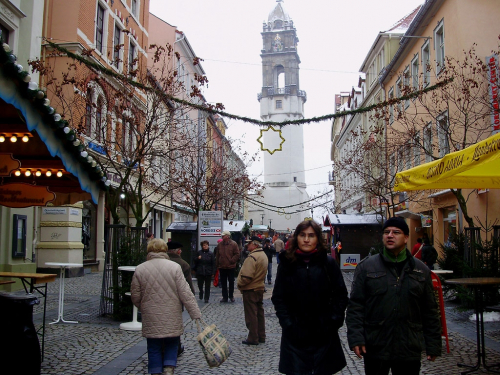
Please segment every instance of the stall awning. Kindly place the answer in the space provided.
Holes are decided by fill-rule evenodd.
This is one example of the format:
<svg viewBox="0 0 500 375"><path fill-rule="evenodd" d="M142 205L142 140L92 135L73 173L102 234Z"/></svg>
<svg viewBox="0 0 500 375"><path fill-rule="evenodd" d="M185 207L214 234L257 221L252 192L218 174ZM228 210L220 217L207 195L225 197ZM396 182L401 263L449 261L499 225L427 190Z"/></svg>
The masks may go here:
<svg viewBox="0 0 500 375"><path fill-rule="evenodd" d="M424 190L431 189L461 189L500 188L500 132L463 150L451 153L442 158L396 174L394 187L394 191Z"/></svg>
<svg viewBox="0 0 500 375"><path fill-rule="evenodd" d="M223 231L237 232L241 232L243 228L245 225L245 221L236 221L230 220L232 221L226 220L224 220L223 223Z"/></svg>
<svg viewBox="0 0 500 375"><path fill-rule="evenodd" d="M265 225L254 225L249 229L252 231L267 231L269 230L267 226Z"/></svg>
<svg viewBox="0 0 500 375"><path fill-rule="evenodd" d="M412 219L419 220L421 219L420 214L414 213L408 210L402 210L404 211L399 211L395 213L395 216L399 216L408 219Z"/></svg>
<svg viewBox="0 0 500 375"><path fill-rule="evenodd" d="M34 82L26 83L27 79L22 79L27 73L14 65L12 53L4 46L0 51L0 132L5 139L0 144L0 152L9 155L20 163L15 176L15 170L9 170L2 178L1 184L4 189L12 191L8 186L21 186L18 184L28 184L47 188L56 194L56 198L51 202L55 205L74 203L78 201L91 199L97 204L100 189L105 187L102 179L104 175L97 165L93 165L91 160L81 157L79 149L74 143L74 134L66 133L67 126L54 111L50 106L48 100L44 98L44 94ZM9 141L6 136L16 135L19 141ZM21 139L26 137L26 142ZM21 190L16 187L16 192ZM56 176L60 171L60 177ZM52 173L48 176L47 171Z"/></svg>
<svg viewBox="0 0 500 375"><path fill-rule="evenodd" d="M196 232L197 230L197 222L173 222L167 227L166 232Z"/></svg>

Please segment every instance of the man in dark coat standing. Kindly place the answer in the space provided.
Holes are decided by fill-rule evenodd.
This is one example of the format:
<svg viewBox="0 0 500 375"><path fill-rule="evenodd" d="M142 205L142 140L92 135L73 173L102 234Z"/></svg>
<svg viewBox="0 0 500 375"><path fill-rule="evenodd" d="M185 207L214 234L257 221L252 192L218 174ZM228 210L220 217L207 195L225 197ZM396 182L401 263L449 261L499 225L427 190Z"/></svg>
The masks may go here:
<svg viewBox="0 0 500 375"><path fill-rule="evenodd" d="M189 285L194 295L195 292L192 280L191 271L191 267L186 261L181 258L181 254L183 245L181 243L173 241L169 241L167 244L168 248L168 252L167 253L171 261L178 263L181 267L185 278Z"/></svg>
<svg viewBox="0 0 500 375"><path fill-rule="evenodd" d="M231 233L228 231L223 231L221 235L223 240L217 245L216 260L216 265L219 270L219 274L220 278L219 282L222 286L222 296L221 303L234 302L234 281L236 265L240 258L240 251L236 242L231 239ZM229 284L229 290L228 287L228 282Z"/></svg>
<svg viewBox="0 0 500 375"><path fill-rule="evenodd" d="M380 253L364 259L356 268L346 318L348 344L359 358L364 358L365 371L366 375L387 375L391 369L393 375L418 375L421 367L421 352L425 349L428 361L434 361L441 353L442 344L441 337L441 328L437 304L432 285L430 270L406 249L409 233L408 226L403 218L393 217L384 222L383 237L384 250Z"/></svg>

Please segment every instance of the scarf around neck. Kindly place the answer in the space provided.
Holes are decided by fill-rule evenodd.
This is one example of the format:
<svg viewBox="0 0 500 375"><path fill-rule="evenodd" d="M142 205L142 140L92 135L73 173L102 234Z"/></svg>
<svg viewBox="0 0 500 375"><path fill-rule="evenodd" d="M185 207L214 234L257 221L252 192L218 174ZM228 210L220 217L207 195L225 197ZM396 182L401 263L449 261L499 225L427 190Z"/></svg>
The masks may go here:
<svg viewBox="0 0 500 375"><path fill-rule="evenodd" d="M319 252L317 251L319 250L315 249L309 252L304 252L299 249L298 248L295 252L296 256L301 259L305 262L308 263L315 254Z"/></svg>

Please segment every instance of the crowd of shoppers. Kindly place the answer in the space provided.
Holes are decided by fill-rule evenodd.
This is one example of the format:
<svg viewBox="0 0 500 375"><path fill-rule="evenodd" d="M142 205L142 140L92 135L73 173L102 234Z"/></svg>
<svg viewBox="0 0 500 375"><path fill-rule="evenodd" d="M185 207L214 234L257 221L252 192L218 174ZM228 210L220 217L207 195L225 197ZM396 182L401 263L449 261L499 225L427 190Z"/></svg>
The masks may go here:
<svg viewBox="0 0 500 375"><path fill-rule="evenodd" d="M346 321L348 344L355 355L364 360L365 374L373 375L418 375L421 367L421 352L425 350L427 360L434 361L441 353L441 328L430 273L438 254L427 237L418 239L410 252L407 248L410 229L403 218L390 218L384 223L382 233L383 251L366 258L357 265L349 298L337 257L341 251L341 242L334 245L330 255L322 236L322 228L312 220L299 223L292 236L265 238L255 235L250 236L244 248L233 240L229 231L222 232L222 239L212 252L208 241L200 242L201 249L193 254L191 266L181 258L182 244L172 241L167 243L151 236L147 242L147 261L137 266L131 286L132 301L141 311L143 324L142 333L147 339L149 373L155 374L173 374L181 350L180 337L183 331L182 314L184 306L193 320L200 318L201 314L196 301L191 272L195 274L198 285L199 299L209 303L212 278L219 272L222 289L221 303L234 302L234 280L242 296L244 320L249 333L241 344L248 345L266 344L266 334L263 302L266 284L272 285L272 263L276 255L278 264L271 299L282 330L278 371L284 374L335 374L347 366L338 331ZM238 273L237 268L243 253L247 254Z"/></svg>

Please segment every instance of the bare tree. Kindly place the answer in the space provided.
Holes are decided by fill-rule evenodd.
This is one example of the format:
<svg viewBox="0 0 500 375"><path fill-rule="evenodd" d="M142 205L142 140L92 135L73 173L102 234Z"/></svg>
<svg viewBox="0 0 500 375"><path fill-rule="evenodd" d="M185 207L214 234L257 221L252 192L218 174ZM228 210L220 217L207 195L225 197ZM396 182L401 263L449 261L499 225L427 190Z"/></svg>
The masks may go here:
<svg viewBox="0 0 500 375"><path fill-rule="evenodd" d="M448 56L444 66L438 66L439 72L436 83L446 83L431 91L424 91L429 82L429 76L435 73L430 65L425 67L418 79L402 72L400 82L401 97L389 99L386 103L378 107L371 116L368 129L360 133L352 133L350 138L357 139L357 146L347 153L335 163L337 176L346 176L353 173L362 181L349 194L361 191L374 198L387 199L387 204L393 207L400 203L399 193L393 191L394 180L396 173L428 161L439 159L448 153L460 150L476 143L491 133L490 115L495 111L489 97L489 82L486 63L476 54L474 45L470 50L464 52L459 60ZM468 226L474 227L474 219L468 214L467 205L468 197L463 194L462 189L451 189L462 211ZM425 196L420 192L410 192L405 195L405 201L418 201ZM337 182L338 189L342 189L341 185Z"/></svg>

